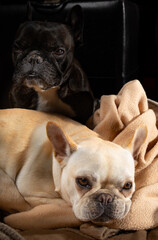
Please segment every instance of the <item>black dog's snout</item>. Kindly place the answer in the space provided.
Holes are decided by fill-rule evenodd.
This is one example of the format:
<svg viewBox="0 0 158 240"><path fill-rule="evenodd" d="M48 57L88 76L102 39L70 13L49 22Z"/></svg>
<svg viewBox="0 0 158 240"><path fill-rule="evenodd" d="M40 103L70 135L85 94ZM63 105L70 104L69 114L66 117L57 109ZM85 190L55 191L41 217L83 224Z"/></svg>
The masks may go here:
<svg viewBox="0 0 158 240"><path fill-rule="evenodd" d="M106 204L112 203L114 199L110 194L106 193L101 193L98 197L97 199L100 203L104 204L108 205Z"/></svg>
<svg viewBox="0 0 158 240"><path fill-rule="evenodd" d="M28 57L28 62L31 64L39 64L43 63L43 58L41 56L34 54Z"/></svg>

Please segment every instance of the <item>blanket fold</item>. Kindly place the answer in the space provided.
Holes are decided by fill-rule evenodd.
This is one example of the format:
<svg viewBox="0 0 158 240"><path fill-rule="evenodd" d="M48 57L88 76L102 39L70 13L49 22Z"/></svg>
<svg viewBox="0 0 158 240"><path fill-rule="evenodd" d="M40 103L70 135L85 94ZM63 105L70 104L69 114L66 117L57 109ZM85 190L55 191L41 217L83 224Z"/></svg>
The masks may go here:
<svg viewBox="0 0 158 240"><path fill-rule="evenodd" d="M7 225L0 222L0 240L24 240L24 238L12 228L8 226Z"/></svg>
<svg viewBox="0 0 158 240"><path fill-rule="evenodd" d="M125 84L117 96L112 95L108 96L102 96L100 102L100 107L94 114L87 124L102 136L106 140L112 141L124 147L131 138L137 128L141 125L147 126L147 137L141 148L136 160L135 168L136 190L132 198L132 203L131 210L125 218L121 220L114 221L110 224L106 224L107 227L129 230L149 229L158 226L158 157L158 130L156 124L156 116L153 110L148 108L148 99L142 86L138 80L134 80Z"/></svg>

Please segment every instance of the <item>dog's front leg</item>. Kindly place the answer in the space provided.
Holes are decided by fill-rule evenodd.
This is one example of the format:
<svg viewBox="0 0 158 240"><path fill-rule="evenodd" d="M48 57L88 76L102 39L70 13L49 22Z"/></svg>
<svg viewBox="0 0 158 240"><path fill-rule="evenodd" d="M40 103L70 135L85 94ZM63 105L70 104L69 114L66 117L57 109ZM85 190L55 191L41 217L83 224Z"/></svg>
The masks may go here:
<svg viewBox="0 0 158 240"><path fill-rule="evenodd" d="M9 94L9 96L10 106L16 108L14 107L21 108L36 109L37 105L37 94L33 88L30 88L26 86L21 84L17 84L15 83L12 88Z"/></svg>
<svg viewBox="0 0 158 240"><path fill-rule="evenodd" d="M4 222L10 226L14 228L23 230L34 229L49 229L63 227L73 227L80 226L81 222L75 217L71 207L63 200L61 199L53 199L51 204L48 204L40 205L28 211L12 214L4 218Z"/></svg>

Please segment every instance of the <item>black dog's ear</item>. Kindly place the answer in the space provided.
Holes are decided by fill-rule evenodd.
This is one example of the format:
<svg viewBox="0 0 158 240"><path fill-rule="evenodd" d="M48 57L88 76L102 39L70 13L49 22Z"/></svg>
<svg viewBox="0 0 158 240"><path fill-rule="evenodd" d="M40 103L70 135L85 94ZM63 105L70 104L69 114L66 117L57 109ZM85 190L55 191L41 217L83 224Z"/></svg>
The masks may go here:
<svg viewBox="0 0 158 240"><path fill-rule="evenodd" d="M70 26L72 30L74 35L74 39L76 43L81 44L83 39L82 40L83 36L83 14L82 9L80 5L75 5L70 11L70 12L66 20L66 23Z"/></svg>
<svg viewBox="0 0 158 240"><path fill-rule="evenodd" d="M31 3L29 0L27 3L27 11L26 20L28 21L32 21L32 8Z"/></svg>

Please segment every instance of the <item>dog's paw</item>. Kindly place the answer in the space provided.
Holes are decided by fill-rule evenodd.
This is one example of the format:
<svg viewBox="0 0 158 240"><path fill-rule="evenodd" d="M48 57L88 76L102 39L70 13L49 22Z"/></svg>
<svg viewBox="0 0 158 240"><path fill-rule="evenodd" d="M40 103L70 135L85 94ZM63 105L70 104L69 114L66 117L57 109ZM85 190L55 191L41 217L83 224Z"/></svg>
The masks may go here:
<svg viewBox="0 0 158 240"><path fill-rule="evenodd" d="M101 226L95 225L91 223L85 223L80 226L80 230L81 232L90 236L99 240L104 240L113 236L119 233L119 230L117 229L111 229L105 226Z"/></svg>

